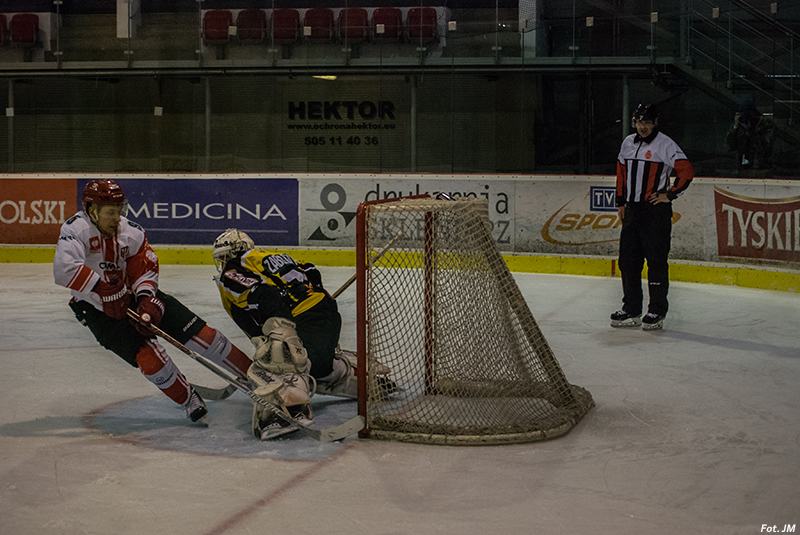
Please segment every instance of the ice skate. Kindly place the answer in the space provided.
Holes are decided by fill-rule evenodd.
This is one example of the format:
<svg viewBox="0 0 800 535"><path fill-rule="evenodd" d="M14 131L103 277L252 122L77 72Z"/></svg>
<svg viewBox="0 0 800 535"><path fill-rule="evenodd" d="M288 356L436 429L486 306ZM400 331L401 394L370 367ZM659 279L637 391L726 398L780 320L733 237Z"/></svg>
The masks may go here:
<svg viewBox="0 0 800 535"><path fill-rule="evenodd" d="M196 391L192 388L188 399L184 406L186 410L187 416L192 422L198 422L203 425L208 426L209 424L207 414L207 408L204 401Z"/></svg>
<svg viewBox="0 0 800 535"><path fill-rule="evenodd" d="M648 312L642 320L642 326L643 330L657 330L663 328L663 323L665 316L660 315Z"/></svg>
<svg viewBox="0 0 800 535"><path fill-rule="evenodd" d="M642 323L641 314L633 315L623 310L618 310L610 316L612 327L639 327Z"/></svg>
<svg viewBox="0 0 800 535"><path fill-rule="evenodd" d="M274 413L270 412L261 412L259 418L254 411L253 429L254 435L261 440L270 440L295 432L300 428L294 427ZM312 425L310 405L300 405L288 408L289 415L296 421L304 425Z"/></svg>
<svg viewBox="0 0 800 535"><path fill-rule="evenodd" d="M333 364L333 371L329 376L317 380L315 393L318 394L357 399L356 357L354 353L337 348ZM387 396L397 391L397 384L386 376L389 372L389 368L378 362L375 373L379 386Z"/></svg>

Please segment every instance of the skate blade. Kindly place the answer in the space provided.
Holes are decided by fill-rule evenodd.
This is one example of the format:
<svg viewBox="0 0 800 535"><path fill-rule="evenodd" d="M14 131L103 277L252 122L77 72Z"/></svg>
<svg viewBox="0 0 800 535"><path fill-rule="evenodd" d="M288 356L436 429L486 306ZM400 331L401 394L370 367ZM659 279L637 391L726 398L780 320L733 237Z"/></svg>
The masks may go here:
<svg viewBox="0 0 800 535"><path fill-rule="evenodd" d="M209 427L210 423L209 419L207 414L205 415L195 422L193 422L193 423L202 427Z"/></svg>
<svg viewBox="0 0 800 535"><path fill-rule="evenodd" d="M627 319L629 320L617 321L611 321L611 327L638 327L642 325L641 320L635 320Z"/></svg>
<svg viewBox="0 0 800 535"><path fill-rule="evenodd" d="M299 431L299 428L290 426L282 427L278 429L274 428L268 428L262 431L260 438L261 441L268 441L276 439L298 431Z"/></svg>

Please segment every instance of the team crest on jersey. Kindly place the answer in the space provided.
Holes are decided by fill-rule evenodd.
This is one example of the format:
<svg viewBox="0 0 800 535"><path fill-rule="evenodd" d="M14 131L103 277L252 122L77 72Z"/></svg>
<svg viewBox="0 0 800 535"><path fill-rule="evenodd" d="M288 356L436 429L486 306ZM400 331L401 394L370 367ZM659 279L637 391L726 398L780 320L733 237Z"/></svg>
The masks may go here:
<svg viewBox="0 0 800 535"><path fill-rule="evenodd" d="M127 246L123 246L120 251L121 255L123 258L127 258L128 256L129 247Z"/></svg>
<svg viewBox="0 0 800 535"><path fill-rule="evenodd" d="M649 160L652 156L652 154L650 150L647 150L645 154L645 158Z"/></svg>
<svg viewBox="0 0 800 535"><path fill-rule="evenodd" d="M230 270L225 273L226 277L246 287L250 287L258 283L259 281L253 278L247 277L243 275L235 270Z"/></svg>
<svg viewBox="0 0 800 535"><path fill-rule="evenodd" d="M90 254L100 254L102 251L101 245L101 241L99 236L90 237L89 242Z"/></svg>

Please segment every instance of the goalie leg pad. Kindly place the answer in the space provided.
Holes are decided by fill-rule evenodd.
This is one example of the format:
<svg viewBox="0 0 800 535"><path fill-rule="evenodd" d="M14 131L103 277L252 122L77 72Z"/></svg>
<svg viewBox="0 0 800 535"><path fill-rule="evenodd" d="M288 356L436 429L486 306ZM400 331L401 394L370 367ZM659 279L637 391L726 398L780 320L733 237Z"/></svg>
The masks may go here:
<svg viewBox="0 0 800 535"><path fill-rule="evenodd" d="M264 336L252 338L252 342L257 350L253 360L259 364L262 368L276 374L297 373L307 373L308 363L307 352L296 332L294 323L284 318L274 317L266 321L262 328Z"/></svg>
<svg viewBox="0 0 800 535"><path fill-rule="evenodd" d="M358 395L357 388L357 381L355 375L355 368L352 362L342 353L337 351L333 364L333 372L324 378L320 378L317 382L316 393L321 394L353 399L357 399Z"/></svg>
<svg viewBox="0 0 800 535"><path fill-rule="evenodd" d="M307 425L311 423L312 414L306 379L298 374L289 374L283 377L274 376L254 365L247 375L254 384L254 392L278 407L288 415ZM295 431L299 428L291 426L271 410L254 403L251 423L254 436L260 440L269 440ZM257 384L268 378L268 383Z"/></svg>
<svg viewBox="0 0 800 535"><path fill-rule="evenodd" d="M286 374L278 376L260 367L258 363L254 363L248 373L248 377L252 384L254 393L281 409L288 415L307 425L310 424L312 416L307 375L301 374ZM252 430L255 437L261 440L268 440L298 430L279 417L271 410L254 403L252 418Z"/></svg>
<svg viewBox="0 0 800 535"><path fill-rule="evenodd" d="M256 361L248 372L248 378L251 382L253 392L267 401L280 407L289 407L297 405L310 403L309 388L307 374L291 373L279 375L263 368Z"/></svg>
<svg viewBox="0 0 800 535"><path fill-rule="evenodd" d="M291 323L285 320L280 333L273 326L264 329L266 336L252 338L253 343L256 347L256 355L247 375L252 385L253 392L294 418L302 418L309 423L311 419L309 378L310 363L299 339L293 329L289 330ZM274 438L297 430L276 416L273 411L254 402L252 420L252 429L255 437L262 440Z"/></svg>
<svg viewBox="0 0 800 535"><path fill-rule="evenodd" d="M254 436L262 440L269 440L297 431L299 428L291 426L287 422L270 412L266 414L253 410L252 428ZM302 424L307 425L311 425L311 410L309 405L303 405L290 408L288 412L292 419Z"/></svg>

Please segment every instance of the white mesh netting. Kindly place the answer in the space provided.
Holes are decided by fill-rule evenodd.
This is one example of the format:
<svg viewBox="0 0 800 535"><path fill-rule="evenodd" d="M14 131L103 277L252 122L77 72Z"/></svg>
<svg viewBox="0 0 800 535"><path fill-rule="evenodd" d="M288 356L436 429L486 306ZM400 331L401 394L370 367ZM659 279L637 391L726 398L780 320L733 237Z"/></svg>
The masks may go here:
<svg viewBox="0 0 800 535"><path fill-rule="evenodd" d="M366 248L366 316L357 321L366 323L365 357L367 362L367 376L366 418L369 437L398 440L448 444L480 444L522 442L546 439L568 432L593 405L592 396L582 388L568 383L508 269L490 233L486 200L461 200L407 199L396 202L365 204L362 222ZM388 394L385 387L387 377L396 383L399 391ZM378 259L380 250L394 240L389 250Z"/></svg>

